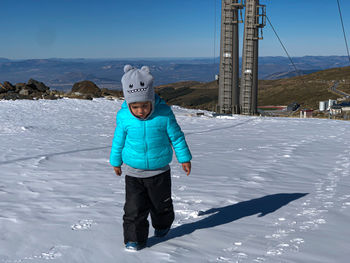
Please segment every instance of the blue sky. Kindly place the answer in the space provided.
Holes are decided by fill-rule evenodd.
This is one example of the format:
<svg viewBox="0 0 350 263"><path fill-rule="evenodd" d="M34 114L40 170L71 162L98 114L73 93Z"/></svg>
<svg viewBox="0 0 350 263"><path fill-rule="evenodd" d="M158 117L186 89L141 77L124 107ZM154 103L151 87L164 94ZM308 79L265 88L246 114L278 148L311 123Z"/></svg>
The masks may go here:
<svg viewBox="0 0 350 263"><path fill-rule="evenodd" d="M21 58L129 58L152 57L213 57L219 53L221 0L134 0L130 1L108 0L0 0L1 17L0 30L1 35L0 48L0 57L16 59ZM267 14L287 48L291 56L318 55L346 55L346 51L337 6L336 0L261 0L261 4L266 4ZM264 39L260 43L260 56L285 56L284 52L268 24L264 31ZM350 41L350 0L340 0L348 40Z"/></svg>

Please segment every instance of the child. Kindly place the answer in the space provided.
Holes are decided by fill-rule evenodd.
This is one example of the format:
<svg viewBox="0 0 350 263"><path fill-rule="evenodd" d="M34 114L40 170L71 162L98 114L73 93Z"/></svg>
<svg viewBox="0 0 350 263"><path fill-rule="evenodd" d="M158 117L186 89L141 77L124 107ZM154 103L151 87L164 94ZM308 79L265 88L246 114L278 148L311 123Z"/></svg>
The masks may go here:
<svg viewBox="0 0 350 263"><path fill-rule="evenodd" d="M171 181L169 164L172 159L173 153L172 146L178 159L188 176L191 170L191 165L190 161L192 157L182 132L171 109L159 96L154 93L153 84L153 77L149 72L149 67L143 66L140 70L127 65L123 68L125 73L121 79L125 101L117 115L117 123L110 158L110 162L118 176L122 174L121 167L123 162L125 166L125 176L126 197L123 220L124 242L127 250L140 250L146 246L149 228L148 217L150 212L155 237L163 237L168 233L174 219L174 213L171 195Z"/></svg>

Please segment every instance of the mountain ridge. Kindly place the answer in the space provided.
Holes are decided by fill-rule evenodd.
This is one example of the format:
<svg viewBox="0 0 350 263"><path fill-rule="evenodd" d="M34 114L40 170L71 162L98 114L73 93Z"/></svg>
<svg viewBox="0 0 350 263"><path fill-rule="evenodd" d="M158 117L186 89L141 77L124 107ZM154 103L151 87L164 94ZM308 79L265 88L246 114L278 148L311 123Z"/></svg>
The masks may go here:
<svg viewBox="0 0 350 263"><path fill-rule="evenodd" d="M33 59L14 59L0 58L0 82L9 81L13 83L24 82L31 78L36 79L54 86L60 89L69 84L87 79L95 82L102 87L106 84L109 88L120 89L120 80L123 73L123 68L125 64L131 64L136 67L140 67L147 64L155 78L155 85L161 85L169 83L184 81L193 81L208 82L214 80L219 71L219 58L181 58L125 59L103 59L65 58ZM291 77L296 74L288 58L280 56L259 57L259 79L271 79ZM294 64L296 64L299 72L303 74L318 70L336 67L340 67L348 65L348 60L346 56L306 56L293 58Z"/></svg>

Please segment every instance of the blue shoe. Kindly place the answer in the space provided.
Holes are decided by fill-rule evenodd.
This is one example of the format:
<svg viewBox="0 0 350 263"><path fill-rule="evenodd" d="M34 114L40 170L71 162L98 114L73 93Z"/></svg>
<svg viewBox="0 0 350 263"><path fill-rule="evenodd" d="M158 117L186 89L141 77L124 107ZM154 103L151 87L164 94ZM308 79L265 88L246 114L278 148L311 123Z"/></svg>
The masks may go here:
<svg viewBox="0 0 350 263"><path fill-rule="evenodd" d="M137 251L142 249L146 247L146 242L134 242L130 241L126 243L125 248L126 250L131 251Z"/></svg>
<svg viewBox="0 0 350 263"><path fill-rule="evenodd" d="M162 237L166 236L170 229L171 228L168 228L164 229L155 229L154 234L155 237Z"/></svg>

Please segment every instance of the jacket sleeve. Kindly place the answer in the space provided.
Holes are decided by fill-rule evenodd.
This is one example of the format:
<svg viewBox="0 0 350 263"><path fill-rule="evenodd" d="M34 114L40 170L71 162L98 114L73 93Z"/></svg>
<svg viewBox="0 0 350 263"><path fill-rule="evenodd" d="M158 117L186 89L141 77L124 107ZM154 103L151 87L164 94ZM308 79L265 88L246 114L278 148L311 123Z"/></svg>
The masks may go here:
<svg viewBox="0 0 350 263"><path fill-rule="evenodd" d="M167 132L170 140L175 152L178 161L181 163L189 162L192 158L192 156L188 146L186 142L184 134L181 130L171 109L172 108L169 108L168 119L167 128Z"/></svg>
<svg viewBox="0 0 350 263"><path fill-rule="evenodd" d="M126 135L126 132L122 124L122 122L121 118L119 114L117 114L117 123L115 131L111 150L110 159L110 163L112 166L117 167L121 166L123 162L122 159L122 151L124 147Z"/></svg>

